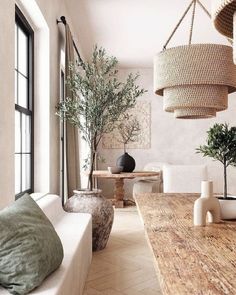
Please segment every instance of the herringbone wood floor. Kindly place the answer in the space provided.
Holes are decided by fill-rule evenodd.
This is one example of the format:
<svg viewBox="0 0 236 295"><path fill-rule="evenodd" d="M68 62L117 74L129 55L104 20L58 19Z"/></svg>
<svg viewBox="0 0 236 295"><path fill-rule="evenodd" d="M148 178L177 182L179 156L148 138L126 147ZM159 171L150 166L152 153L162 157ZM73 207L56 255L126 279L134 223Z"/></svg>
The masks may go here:
<svg viewBox="0 0 236 295"><path fill-rule="evenodd" d="M84 295L161 295L161 292L154 268L152 254L147 244L144 234L144 230L135 207L129 208L130 207L124 209L115 209L115 219L111 235L106 249L102 251L94 253L90 271L85 288Z"/></svg>

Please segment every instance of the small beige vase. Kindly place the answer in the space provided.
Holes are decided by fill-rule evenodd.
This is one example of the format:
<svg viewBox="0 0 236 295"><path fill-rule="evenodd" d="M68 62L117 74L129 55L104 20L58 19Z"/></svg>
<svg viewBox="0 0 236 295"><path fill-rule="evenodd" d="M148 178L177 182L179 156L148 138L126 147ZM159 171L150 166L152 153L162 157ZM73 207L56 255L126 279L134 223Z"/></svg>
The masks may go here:
<svg viewBox="0 0 236 295"><path fill-rule="evenodd" d="M221 218L220 207L219 200L213 196L213 182L211 181L202 181L201 184L201 197L196 200L194 204L194 225L197 226L204 226L206 225L206 221L208 218L208 222L213 223L219 223Z"/></svg>

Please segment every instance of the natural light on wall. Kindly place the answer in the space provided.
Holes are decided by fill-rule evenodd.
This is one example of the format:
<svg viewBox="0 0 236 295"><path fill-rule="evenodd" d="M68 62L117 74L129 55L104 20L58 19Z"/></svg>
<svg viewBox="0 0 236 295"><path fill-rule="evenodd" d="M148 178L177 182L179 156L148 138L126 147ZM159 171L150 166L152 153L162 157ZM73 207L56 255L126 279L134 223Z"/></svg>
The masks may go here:
<svg viewBox="0 0 236 295"><path fill-rule="evenodd" d="M50 134L50 122L49 118L50 112L50 82L49 69L50 71L49 62L49 29L44 17L35 0L17 0L16 3L24 14L32 27L34 31L34 70L35 74L34 85L34 145L34 192L48 193L50 189L50 170L49 161L50 151L49 147L50 141L49 142Z"/></svg>

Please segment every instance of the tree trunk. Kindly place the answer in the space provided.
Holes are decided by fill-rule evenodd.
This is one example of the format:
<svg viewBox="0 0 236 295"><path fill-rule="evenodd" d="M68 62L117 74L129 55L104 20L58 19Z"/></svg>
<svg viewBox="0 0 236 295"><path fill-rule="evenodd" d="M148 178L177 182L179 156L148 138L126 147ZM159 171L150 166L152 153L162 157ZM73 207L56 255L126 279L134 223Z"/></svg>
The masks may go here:
<svg viewBox="0 0 236 295"><path fill-rule="evenodd" d="M93 178L94 164L95 156L95 152L92 152L91 159L90 168L88 180L88 188L91 192L93 189Z"/></svg>
<svg viewBox="0 0 236 295"><path fill-rule="evenodd" d="M227 166L225 162L224 165L224 193L223 197L226 198L227 198Z"/></svg>

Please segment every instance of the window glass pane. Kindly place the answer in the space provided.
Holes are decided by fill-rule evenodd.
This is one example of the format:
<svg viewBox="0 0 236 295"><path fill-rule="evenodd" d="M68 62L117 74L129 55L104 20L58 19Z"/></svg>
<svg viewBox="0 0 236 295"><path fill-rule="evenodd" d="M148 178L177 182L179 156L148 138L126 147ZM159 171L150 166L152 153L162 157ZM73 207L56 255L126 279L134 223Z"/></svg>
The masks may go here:
<svg viewBox="0 0 236 295"><path fill-rule="evenodd" d="M15 71L15 102L17 105L17 83L18 85L17 76L17 71Z"/></svg>
<svg viewBox="0 0 236 295"><path fill-rule="evenodd" d="M17 154L15 156L15 194L17 194L21 192L21 156Z"/></svg>
<svg viewBox="0 0 236 295"><path fill-rule="evenodd" d="M23 153L30 152L31 150L30 144L32 143L30 141L31 137L31 131L30 120L31 120L30 116L28 116L22 113L22 151Z"/></svg>
<svg viewBox="0 0 236 295"><path fill-rule="evenodd" d="M27 79L20 74L18 74L18 104L23 107L28 108L28 104L27 91L27 81L28 83Z"/></svg>
<svg viewBox="0 0 236 295"><path fill-rule="evenodd" d="M30 189L31 185L30 180L31 169L30 168L30 163L31 155L27 154L22 154L22 191L24 191L28 189Z"/></svg>
<svg viewBox="0 0 236 295"><path fill-rule="evenodd" d="M27 111L31 108L32 99L31 86L33 89L33 78L29 69L31 66L31 58L28 54L33 46L33 41L30 37L33 33L29 27L26 20L20 12L18 15L18 11L16 8L15 37L15 193L20 197L25 190L32 190L31 184L32 180L31 170L32 162L32 152L31 148L32 140L32 132L31 128L32 118L32 114Z"/></svg>
<svg viewBox="0 0 236 295"><path fill-rule="evenodd" d="M28 48L27 50L28 44L28 38L26 34L19 28L18 31L18 65L18 69L23 75L27 76L27 62Z"/></svg>
<svg viewBox="0 0 236 295"><path fill-rule="evenodd" d="M15 67L17 70L17 25L15 25Z"/></svg>
<svg viewBox="0 0 236 295"><path fill-rule="evenodd" d="M15 152L17 153L21 152L21 134L20 117L20 112L16 111L15 112Z"/></svg>

